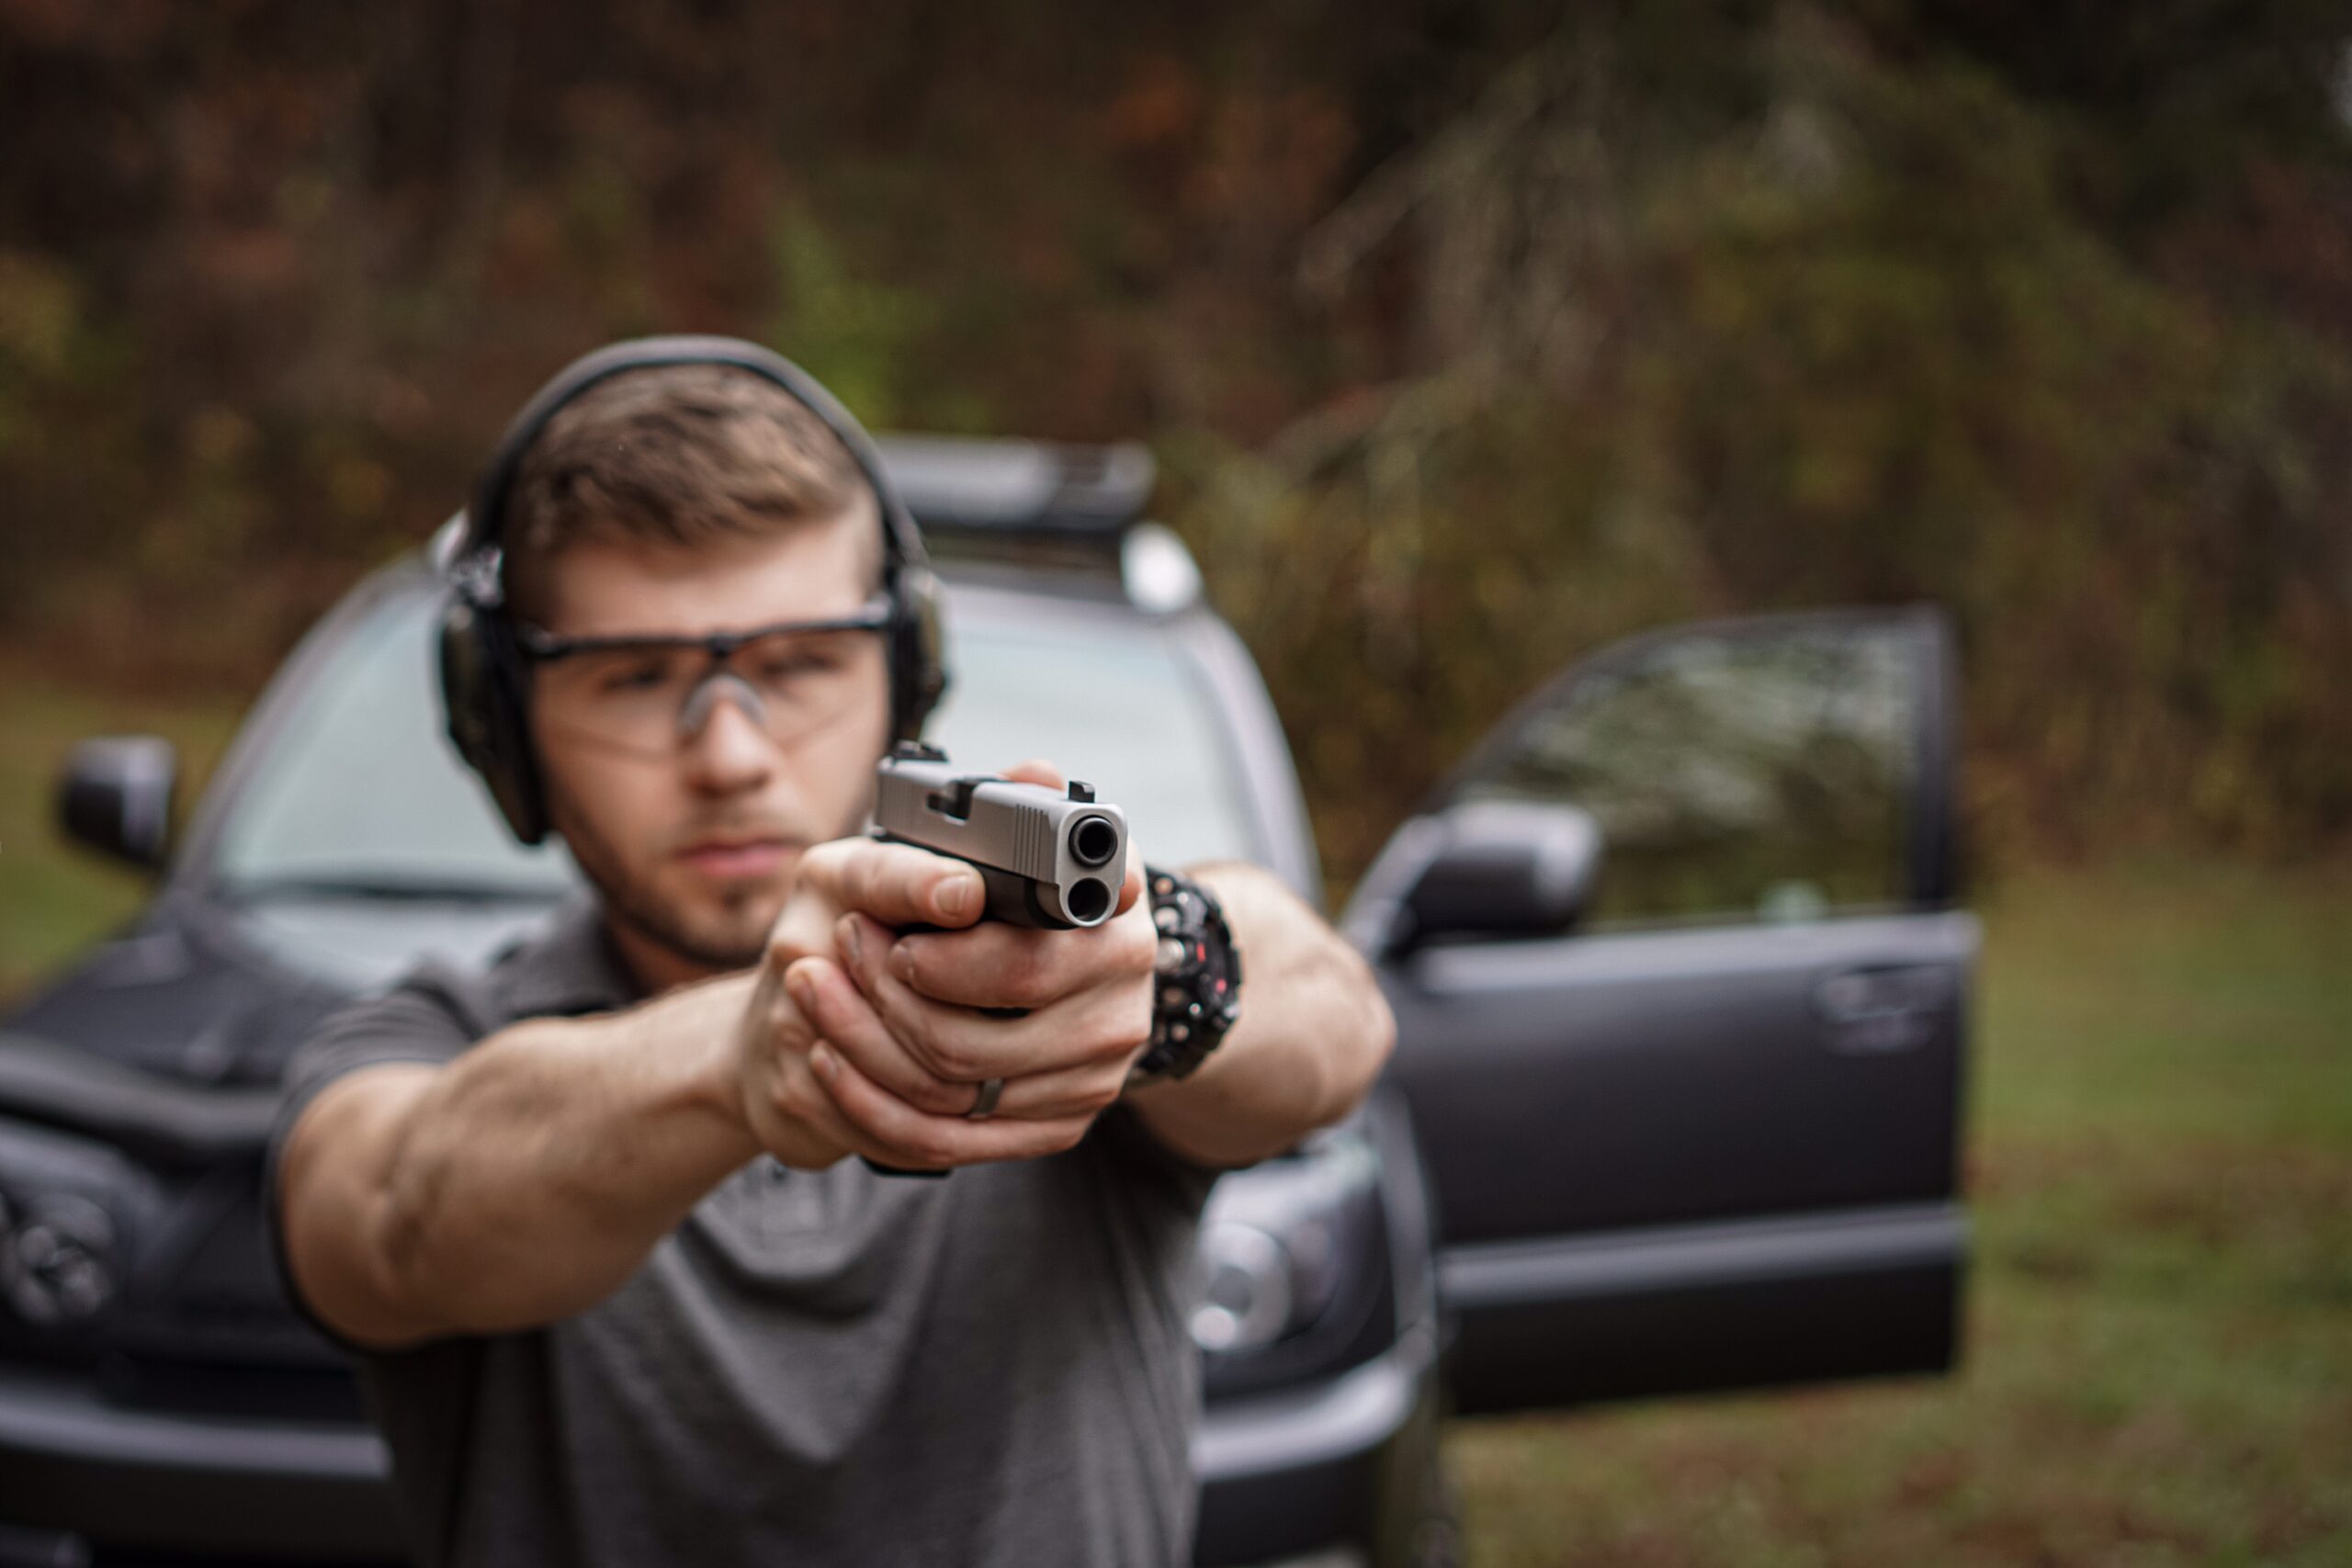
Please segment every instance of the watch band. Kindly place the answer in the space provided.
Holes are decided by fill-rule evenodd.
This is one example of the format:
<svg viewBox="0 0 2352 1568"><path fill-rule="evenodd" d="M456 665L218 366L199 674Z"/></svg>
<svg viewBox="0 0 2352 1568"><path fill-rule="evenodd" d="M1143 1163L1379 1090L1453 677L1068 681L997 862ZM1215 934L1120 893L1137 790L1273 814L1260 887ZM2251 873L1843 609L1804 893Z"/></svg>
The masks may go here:
<svg viewBox="0 0 2352 1568"><path fill-rule="evenodd" d="M1240 956L1218 901L1205 887L1182 874L1146 865L1146 886L1159 938L1153 1024L1149 1043L1130 1071L1129 1086L1187 1077L1216 1049L1238 1018L1242 976Z"/></svg>

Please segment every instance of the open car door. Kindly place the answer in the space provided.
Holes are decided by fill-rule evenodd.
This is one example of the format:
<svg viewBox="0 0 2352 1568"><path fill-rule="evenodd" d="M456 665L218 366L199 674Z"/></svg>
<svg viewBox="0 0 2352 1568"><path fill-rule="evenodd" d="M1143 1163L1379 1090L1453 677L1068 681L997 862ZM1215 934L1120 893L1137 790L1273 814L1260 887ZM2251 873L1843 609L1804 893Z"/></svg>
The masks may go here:
<svg viewBox="0 0 2352 1568"><path fill-rule="evenodd" d="M1671 1392L1941 1369L1954 1360L1966 1236L1957 1160L1968 995L1980 930L1958 907L1952 791L1957 675L1950 625L1931 608L1783 615L1678 627L1621 645L1574 668L1517 710L1385 850L1348 909L1348 930L1377 962L1401 1032L1391 1072L1410 1102L1440 1215L1442 1292L1458 1326L1453 1387L1465 1413Z"/></svg>

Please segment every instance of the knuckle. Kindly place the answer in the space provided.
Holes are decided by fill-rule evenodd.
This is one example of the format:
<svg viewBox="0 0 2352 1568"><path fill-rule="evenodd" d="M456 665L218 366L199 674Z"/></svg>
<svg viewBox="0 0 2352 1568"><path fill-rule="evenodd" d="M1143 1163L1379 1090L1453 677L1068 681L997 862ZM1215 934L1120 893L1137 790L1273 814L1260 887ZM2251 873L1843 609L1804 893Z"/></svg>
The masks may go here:
<svg viewBox="0 0 2352 1568"><path fill-rule="evenodd" d="M771 1107L779 1116L791 1121L805 1122L813 1118L817 1109L814 1102L815 1088L800 1076L787 1075L776 1080L768 1098Z"/></svg>
<svg viewBox="0 0 2352 1568"><path fill-rule="evenodd" d="M840 1022L837 1003L830 986L811 985L807 987L808 1000L806 1006L794 1001L778 1010L776 1034L779 1043L800 1043L808 1036L830 1033Z"/></svg>
<svg viewBox="0 0 2352 1568"><path fill-rule="evenodd" d="M1151 1016L1148 1005L1139 1007L1120 1007L1107 1013L1096 1037L1094 1055L1105 1058L1122 1058L1137 1049L1149 1038Z"/></svg>
<svg viewBox="0 0 2352 1568"><path fill-rule="evenodd" d="M799 1036L804 1024L796 1003L779 986L774 998L768 998L747 1017L742 1044L747 1055L772 1064L780 1061L783 1047Z"/></svg>
<svg viewBox="0 0 2352 1568"><path fill-rule="evenodd" d="M1035 1006L1051 998L1049 964L1040 946L1033 944L1014 946L1005 956L998 970L1001 987L1012 1005Z"/></svg>
<svg viewBox="0 0 2352 1568"><path fill-rule="evenodd" d="M877 879L871 857L861 855L846 859L840 864L833 884L838 893L838 902L851 908L862 908L871 904L873 889Z"/></svg>
<svg viewBox="0 0 2352 1568"><path fill-rule="evenodd" d="M903 902L917 898L954 863L930 852L904 845L879 846L869 866L875 891L888 894Z"/></svg>
<svg viewBox="0 0 2352 1568"><path fill-rule="evenodd" d="M1097 1037L1084 1054L1082 1060L1091 1065L1103 1065L1123 1062L1141 1043L1141 1039L1122 1029L1103 1032Z"/></svg>
<svg viewBox="0 0 2352 1568"><path fill-rule="evenodd" d="M894 1032L911 1055L936 1077L950 1079L963 1078L974 1066L971 1043L941 1020L924 1011L911 1010L892 1020Z"/></svg>
<svg viewBox="0 0 2352 1568"><path fill-rule="evenodd" d="M918 1074L910 1086L907 1098L920 1109L937 1115L958 1115L970 1107L974 1092L969 1086L949 1083L925 1074Z"/></svg>
<svg viewBox="0 0 2352 1568"><path fill-rule="evenodd" d="M929 893L944 872L929 861L898 861L894 860L876 864L865 888L871 908L887 910L894 921L900 921L929 906Z"/></svg>
<svg viewBox="0 0 2352 1568"><path fill-rule="evenodd" d="M844 840L836 840L820 842L809 847L801 858L799 876L821 886L831 886L839 880L846 855L853 846Z"/></svg>
<svg viewBox="0 0 2352 1568"><path fill-rule="evenodd" d="M927 1125L907 1129L893 1140L894 1148L915 1163L925 1166L941 1166L952 1163L956 1154L951 1138Z"/></svg>
<svg viewBox="0 0 2352 1568"><path fill-rule="evenodd" d="M805 903L797 903L788 907L771 931L767 942L767 952L772 961L779 969L819 950L812 942L811 922L807 919Z"/></svg>
<svg viewBox="0 0 2352 1568"><path fill-rule="evenodd" d="M838 1101L839 1113L851 1126L878 1145L894 1149L901 1141L901 1130L892 1124L889 1119L861 1096L842 1095Z"/></svg>
<svg viewBox="0 0 2352 1568"><path fill-rule="evenodd" d="M938 1031L925 1031L926 1037L921 1043L922 1053L941 1077L958 1080L973 1080L989 1076L979 1071L979 1059L970 1042Z"/></svg>

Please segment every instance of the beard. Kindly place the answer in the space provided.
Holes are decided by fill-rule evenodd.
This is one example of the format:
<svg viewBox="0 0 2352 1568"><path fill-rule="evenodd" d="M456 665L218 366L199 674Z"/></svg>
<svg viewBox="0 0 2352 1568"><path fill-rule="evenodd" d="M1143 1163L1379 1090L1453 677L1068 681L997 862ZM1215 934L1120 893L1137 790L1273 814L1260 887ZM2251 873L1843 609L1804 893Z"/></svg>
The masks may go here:
<svg viewBox="0 0 2352 1568"><path fill-rule="evenodd" d="M573 812L561 829L566 845L585 876L598 889L606 916L652 943L705 968L724 971L745 969L761 960L769 932L786 900L797 858L775 879L743 882L718 889L715 898L697 908L664 895L647 878L631 874L624 856Z"/></svg>
<svg viewBox="0 0 2352 1568"><path fill-rule="evenodd" d="M799 858L796 853L775 876L719 885L709 897L694 902L665 892L658 884L659 869L634 874L628 856L590 825L584 814L549 788L552 822L582 872L599 893L606 917L641 938L702 968L725 972L750 968L763 958L770 933L789 896ZM813 838L766 822L757 824L761 830L802 844L854 833L868 810L862 803L848 821ZM699 823L699 830L741 829L752 825L738 822Z"/></svg>

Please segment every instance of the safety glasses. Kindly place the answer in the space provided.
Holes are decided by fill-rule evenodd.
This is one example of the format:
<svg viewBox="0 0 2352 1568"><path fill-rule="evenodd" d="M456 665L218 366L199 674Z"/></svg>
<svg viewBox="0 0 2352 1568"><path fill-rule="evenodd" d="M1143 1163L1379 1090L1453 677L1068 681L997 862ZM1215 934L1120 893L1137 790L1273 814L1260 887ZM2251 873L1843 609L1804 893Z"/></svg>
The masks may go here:
<svg viewBox="0 0 2352 1568"><path fill-rule="evenodd" d="M780 746L787 746L843 716L864 697L886 694L887 682L876 679L887 660L881 635L890 625L889 598L878 593L853 615L701 636L559 637L527 624L516 625L517 643L537 671L533 700L544 722L620 750L650 756L669 755L701 733L721 698L731 700Z"/></svg>

